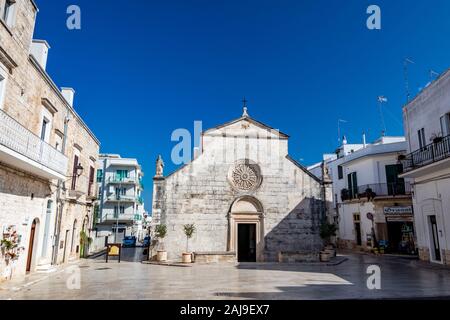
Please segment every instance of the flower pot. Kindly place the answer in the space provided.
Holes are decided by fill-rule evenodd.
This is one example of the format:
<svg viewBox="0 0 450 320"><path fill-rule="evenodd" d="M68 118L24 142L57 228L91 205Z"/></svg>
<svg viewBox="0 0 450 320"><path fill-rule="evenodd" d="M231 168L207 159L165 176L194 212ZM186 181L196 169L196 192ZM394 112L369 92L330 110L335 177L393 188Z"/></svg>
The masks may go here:
<svg viewBox="0 0 450 320"><path fill-rule="evenodd" d="M183 253L182 256L182 263L188 264L192 263L192 253Z"/></svg>
<svg viewBox="0 0 450 320"><path fill-rule="evenodd" d="M321 251L323 252L320 252L320 261L323 262L329 262L331 257L330 256L329 252L325 251Z"/></svg>
<svg viewBox="0 0 450 320"><path fill-rule="evenodd" d="M331 259L331 257L335 257L336 255L336 251L333 247L333 249L328 249L328 248L323 251L327 253L328 253L330 257Z"/></svg>
<svg viewBox="0 0 450 320"><path fill-rule="evenodd" d="M160 262L166 262L167 260L167 252L165 251L157 251L157 261Z"/></svg>

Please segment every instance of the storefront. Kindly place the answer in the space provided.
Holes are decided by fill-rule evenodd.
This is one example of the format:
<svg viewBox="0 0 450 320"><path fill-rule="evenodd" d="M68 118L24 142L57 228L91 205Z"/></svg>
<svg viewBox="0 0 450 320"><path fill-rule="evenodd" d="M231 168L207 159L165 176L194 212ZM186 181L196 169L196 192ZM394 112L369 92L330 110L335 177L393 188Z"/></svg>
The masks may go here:
<svg viewBox="0 0 450 320"><path fill-rule="evenodd" d="M414 255L417 255L415 236L413 211L412 206L395 206L393 207L384 207L384 213L386 221L387 240L380 240L379 246L384 248L385 253L390 253Z"/></svg>

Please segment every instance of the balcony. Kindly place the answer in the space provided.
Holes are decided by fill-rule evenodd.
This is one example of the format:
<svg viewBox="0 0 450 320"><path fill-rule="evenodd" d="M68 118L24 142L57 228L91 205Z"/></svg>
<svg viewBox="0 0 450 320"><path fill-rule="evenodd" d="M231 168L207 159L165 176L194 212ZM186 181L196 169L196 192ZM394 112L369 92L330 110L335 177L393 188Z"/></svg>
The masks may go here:
<svg viewBox="0 0 450 320"><path fill-rule="evenodd" d="M96 220L96 224L113 224L118 222L119 223L124 224L122 223L129 224L133 224L135 220L135 215L131 214L107 214L102 217L98 217Z"/></svg>
<svg viewBox="0 0 450 320"><path fill-rule="evenodd" d="M42 140L3 111L0 109L0 161L25 171L46 179L60 179L64 181L68 165L68 160L66 156Z"/></svg>
<svg viewBox="0 0 450 320"><path fill-rule="evenodd" d="M405 182L403 183L384 183L364 185L360 186L356 189L352 190L345 189L341 190L341 199L343 202L347 201L356 200L360 200L365 198L369 201L376 198L395 197L408 197L412 195L412 189L410 183Z"/></svg>
<svg viewBox="0 0 450 320"><path fill-rule="evenodd" d="M122 195L110 195L112 196L108 196L106 200L109 202L131 202L136 203L134 202L139 202L139 198L134 196Z"/></svg>
<svg viewBox="0 0 450 320"><path fill-rule="evenodd" d="M416 151L409 154L403 159L401 160L403 164L405 173L407 173L417 169L419 169L446 159L450 159L450 136L436 138L434 142Z"/></svg>
<svg viewBox="0 0 450 320"><path fill-rule="evenodd" d="M108 183L113 184L139 184L139 180L137 178L133 177L126 177L114 176L107 179Z"/></svg>

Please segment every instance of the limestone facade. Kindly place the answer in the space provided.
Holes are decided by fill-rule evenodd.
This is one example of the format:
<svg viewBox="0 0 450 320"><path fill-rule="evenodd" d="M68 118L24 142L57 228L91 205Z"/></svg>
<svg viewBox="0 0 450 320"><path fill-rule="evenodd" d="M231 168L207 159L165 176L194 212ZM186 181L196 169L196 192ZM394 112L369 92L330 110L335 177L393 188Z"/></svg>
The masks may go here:
<svg viewBox="0 0 450 320"><path fill-rule="evenodd" d="M190 163L166 177L156 176L154 180L153 213L155 222L167 225L167 235L163 242L170 260L180 259L182 253L187 250L204 254L209 252L232 253L239 257L240 225L255 225L254 239L256 247L256 261L278 261L280 255L299 255L309 260L316 259L323 244L319 234L320 225L324 216L324 204L322 184L318 178L310 173L288 155L288 136L253 119L245 111L242 117L226 124L203 132L201 150L200 154ZM183 225L192 223L196 225L196 232L186 248L186 238L183 232Z"/></svg>
<svg viewBox="0 0 450 320"><path fill-rule="evenodd" d="M11 20L5 21L0 18L0 78L1 82L0 99L0 233L0 239L4 239L10 230L15 230L20 241L19 246L21 253L15 261L7 266L3 254L0 258L0 273L7 276L24 274L28 271L47 270L51 264L59 264L80 256L80 233L83 228L88 232L92 223L92 202L95 190L95 182L91 179L99 151L99 142L75 110L73 106L73 93L70 89L60 90L55 84L45 70L47 53L50 46L44 41L34 41L33 36L37 8L33 0L16 0L11 11ZM80 176L74 174L74 169L79 163L83 169ZM0 10L3 10L4 1L0 1ZM74 158L78 159L76 166Z"/></svg>

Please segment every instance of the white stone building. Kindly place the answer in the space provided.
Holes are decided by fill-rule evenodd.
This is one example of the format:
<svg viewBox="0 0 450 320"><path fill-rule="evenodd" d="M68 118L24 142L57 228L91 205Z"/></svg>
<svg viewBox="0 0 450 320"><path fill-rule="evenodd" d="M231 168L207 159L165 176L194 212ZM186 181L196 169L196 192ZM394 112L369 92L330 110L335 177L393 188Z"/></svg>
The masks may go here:
<svg viewBox="0 0 450 320"><path fill-rule="evenodd" d="M67 88L59 89L46 71L48 51L50 47L46 41L32 40L37 12L39 12L33 0L17 0L15 1L0 1L0 238L3 244L0 254L0 280L14 276L36 271L48 271L52 265L64 263L80 257L86 249L81 242L81 231L89 235L92 223L92 192L95 187L93 179L95 172L95 162L98 156L99 142L75 110L74 105L74 90ZM7 249L12 242L16 247L11 250Z"/></svg>
<svg viewBox="0 0 450 320"><path fill-rule="evenodd" d="M333 206L334 210L330 210L331 214L330 221L334 221L339 226L338 239L339 246L344 248L370 250L374 248L377 241L387 252L411 254L415 253L415 238L410 183L399 177L403 170L398 157L405 154L407 149L405 137L383 137L371 144L348 144L344 137L343 144L334 155L324 155L324 161L308 168L314 173L318 174L319 168L325 166L332 181L333 191Z"/></svg>
<svg viewBox="0 0 450 320"><path fill-rule="evenodd" d="M95 227L99 245L104 244L104 236L111 236L109 241L119 243L122 241L125 235L133 235L142 240L143 234L142 226L145 213L143 195L143 186L142 179L144 174L137 160L138 159L123 158L119 155L109 154L101 154L97 163L98 200L95 207L96 222Z"/></svg>
<svg viewBox="0 0 450 320"><path fill-rule="evenodd" d="M450 265L450 259L450 71L446 70L439 78L429 85L412 101L405 106L403 110L404 123L407 140L408 155L404 161L405 173L402 177L414 179L414 196L413 200L420 259L427 261Z"/></svg>
<svg viewBox="0 0 450 320"><path fill-rule="evenodd" d="M246 108L242 117L201 133L201 151L193 161L171 174L164 177L162 173L162 162L158 161L157 174L154 180L153 206L152 211L154 219L167 226L167 236L164 243L170 259L175 260L180 258L182 253L186 251L186 238L183 232L183 225L195 223L197 230L190 242L189 250L196 252L196 256L212 254L229 255L241 261L279 261L316 260L323 244L319 234L320 224L324 215L323 194L321 181L288 155L288 136L249 117Z"/></svg>

